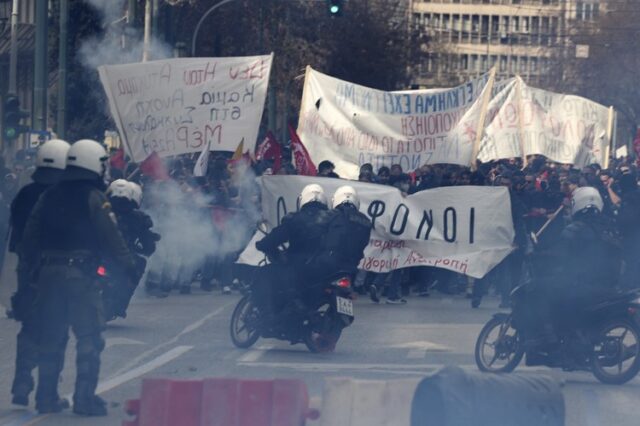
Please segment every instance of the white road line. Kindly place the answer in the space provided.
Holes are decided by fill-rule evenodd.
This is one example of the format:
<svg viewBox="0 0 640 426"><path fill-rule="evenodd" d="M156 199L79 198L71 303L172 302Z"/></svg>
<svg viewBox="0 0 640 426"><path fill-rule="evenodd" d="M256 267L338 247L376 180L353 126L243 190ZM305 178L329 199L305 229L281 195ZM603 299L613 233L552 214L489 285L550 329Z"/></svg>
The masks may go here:
<svg viewBox="0 0 640 426"><path fill-rule="evenodd" d="M238 359L238 363L251 363L256 361L263 356L266 351L273 349L276 345L262 345L258 347L250 350L244 355Z"/></svg>
<svg viewBox="0 0 640 426"><path fill-rule="evenodd" d="M155 358L148 362L122 374L118 375L99 383L95 394L101 394L117 387L131 380L141 376L172 361L187 352L193 348L193 346L178 346ZM10 425L30 426L38 423L50 417L52 414L39 415L29 412L27 414ZM73 405L72 393L64 397Z"/></svg>
<svg viewBox="0 0 640 426"><path fill-rule="evenodd" d="M112 337L106 339L105 349L115 346L124 345L139 345L144 344L144 342L132 339L121 337Z"/></svg>
<svg viewBox="0 0 640 426"><path fill-rule="evenodd" d="M411 349L407 354L407 358L410 359L422 359L426 358L427 353L427 349Z"/></svg>
<svg viewBox="0 0 640 426"><path fill-rule="evenodd" d="M111 378L103 382L99 383L96 392L98 394L106 392L120 385L162 366L179 357L194 348L192 346L178 346L146 363L135 368L123 374Z"/></svg>
<svg viewBox="0 0 640 426"><path fill-rule="evenodd" d="M171 345L177 343L180 337L184 335L192 332L204 325L209 319L220 314L229 306L236 303L234 300L225 304L191 324L187 325L184 329L171 339L156 346L140 354L114 373L117 375L121 374L128 370L155 352L163 348Z"/></svg>
<svg viewBox="0 0 640 426"><path fill-rule="evenodd" d="M423 373L444 367L450 364L401 364L371 363L367 364L361 363L310 363L304 362L300 363L290 362L239 362L238 365L253 367L281 369L291 369L303 371L341 371L345 370L358 371L382 370L390 372L406 372ZM551 372L551 369L544 367L528 367L524 366L517 369L518 372ZM474 364L459 364L458 367L469 370L477 371L477 366Z"/></svg>

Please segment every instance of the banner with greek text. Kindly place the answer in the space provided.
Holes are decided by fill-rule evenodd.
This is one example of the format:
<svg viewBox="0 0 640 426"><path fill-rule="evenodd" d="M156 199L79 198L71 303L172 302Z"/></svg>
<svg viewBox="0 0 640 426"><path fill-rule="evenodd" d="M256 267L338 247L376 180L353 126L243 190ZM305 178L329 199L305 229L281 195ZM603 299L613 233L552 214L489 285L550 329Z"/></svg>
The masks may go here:
<svg viewBox="0 0 640 426"><path fill-rule="evenodd" d="M491 160L520 157L535 154L543 155L556 162L575 165L578 169L593 163L606 164L608 139L609 108L581 97L554 93L528 86L518 77L514 83L507 86L492 99L488 108L485 131L479 151L478 158L484 162Z"/></svg>
<svg viewBox="0 0 640 426"><path fill-rule="evenodd" d="M215 58L181 58L122 65L104 66L99 68L100 78L109 100L111 113L117 125L127 153L136 162L141 162L154 151L161 157L188 153L201 152L210 142L212 151L234 151L242 140L246 149L254 149L263 112L273 55L262 56Z"/></svg>
<svg viewBox="0 0 640 426"><path fill-rule="evenodd" d="M297 198L304 186L313 183L321 184L329 200L337 188L348 183L356 189L361 200L360 210L372 219L374 229L360 266L364 270L382 272L414 266L432 266L446 269L477 278L482 277L511 252L514 234L508 189L501 187L485 187L469 186L437 188L406 196L393 187L337 179L300 176L265 176L258 179L262 192L262 203L263 215L270 229L278 224L287 213L297 211ZM263 237L258 232L240 257L239 262L256 265L262 257L255 249L255 241Z"/></svg>
<svg viewBox="0 0 640 426"><path fill-rule="evenodd" d="M406 171L413 170L425 164L444 163L470 165L484 98L488 89L489 74L454 88L387 92L369 88L328 76L308 67L302 97L298 133L315 164L328 159L336 165L335 171L342 177L357 178L359 166L365 163L372 163L375 169L397 163Z"/></svg>

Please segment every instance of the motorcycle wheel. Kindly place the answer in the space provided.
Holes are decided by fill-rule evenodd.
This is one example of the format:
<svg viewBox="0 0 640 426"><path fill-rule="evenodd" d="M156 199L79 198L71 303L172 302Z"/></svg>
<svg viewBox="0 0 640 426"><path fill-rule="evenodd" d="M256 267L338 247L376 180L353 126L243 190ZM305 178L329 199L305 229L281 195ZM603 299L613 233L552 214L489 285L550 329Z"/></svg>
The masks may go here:
<svg viewBox="0 0 640 426"><path fill-rule="evenodd" d="M502 317L494 317L484 326L479 335L475 347L475 361L480 371L495 373L508 373L513 371L518 365L522 359L524 354L524 349L518 333L511 325L511 316L504 316ZM486 347L490 348L490 353L485 352ZM501 363L496 364L497 360Z"/></svg>
<svg viewBox="0 0 640 426"><path fill-rule="evenodd" d="M616 319L608 322L602 327L596 336L591 363L591 370L594 376L601 382L607 384L623 384L635 377L640 369L640 330L636 324L625 319Z"/></svg>
<svg viewBox="0 0 640 426"><path fill-rule="evenodd" d="M245 296L240 299L233 312L230 324L230 336L233 343L236 347L244 349L251 347L260 337L260 333L258 328L259 320L259 313L257 307L255 307L248 296Z"/></svg>
<svg viewBox="0 0 640 426"><path fill-rule="evenodd" d="M310 330L305 340L305 344L311 353L324 353L333 352L339 339L341 335L342 329L337 329L339 330L326 333L320 333L316 331Z"/></svg>

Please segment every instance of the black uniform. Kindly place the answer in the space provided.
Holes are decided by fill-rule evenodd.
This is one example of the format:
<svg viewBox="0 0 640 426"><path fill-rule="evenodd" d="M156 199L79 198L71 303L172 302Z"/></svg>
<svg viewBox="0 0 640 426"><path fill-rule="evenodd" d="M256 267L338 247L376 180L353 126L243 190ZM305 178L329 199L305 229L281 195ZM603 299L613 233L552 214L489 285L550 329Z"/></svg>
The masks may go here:
<svg viewBox="0 0 640 426"><path fill-rule="evenodd" d="M36 395L36 407L41 413L55 411L54 401L57 396L57 388L69 325L77 338L77 372L74 397L74 413L96 415L106 414L104 402L95 395L100 365L100 354L105 345L101 335L104 324L100 291L96 278L96 268L104 258L123 270L124 275L133 280L137 275L135 262L116 226L110 205L102 191L104 186L96 173L94 178L73 179L73 167L68 167L63 181L49 189L42 195L29 219L25 230L21 253L38 286L38 306L41 323L38 388Z"/></svg>
<svg viewBox="0 0 640 426"><path fill-rule="evenodd" d="M363 257L365 248L369 243L372 226L371 220L357 209L353 204L343 203L335 208L331 213L328 221L326 234L323 239L323 249L317 261L319 274L324 275L340 272L344 272L355 275L359 263Z"/></svg>
<svg viewBox="0 0 640 426"><path fill-rule="evenodd" d="M534 278L535 287L529 297L529 303L534 323L530 324L536 331L548 334L550 322L565 324L569 321L580 321L583 310L605 299L615 292L616 281L620 271L619 249L604 215L588 211L575 216L573 222L566 226L559 236L558 242L548 253L553 261L549 263L549 269L543 277Z"/></svg>
<svg viewBox="0 0 640 426"><path fill-rule="evenodd" d="M638 255L640 248L640 193L634 175L626 175L621 178L620 186L622 191L620 208L617 219L619 231L622 238L622 256L625 262L624 274L622 284L627 288L636 288L640 287L640 262Z"/></svg>
<svg viewBox="0 0 640 426"><path fill-rule="evenodd" d="M14 318L21 322L21 329L17 336L15 374L12 388L13 402L20 405L28 405L28 396L35 386L31 373L38 363L38 318L34 308L36 291L32 284L29 280L24 265L19 263L17 273L18 286L17 291L12 298L12 310ZM16 253L22 238L27 219L31 213L40 196L50 185L34 182L23 187L12 202L10 219L11 231L9 245L9 251Z"/></svg>
<svg viewBox="0 0 640 426"><path fill-rule="evenodd" d="M286 261L280 261L269 265L262 271L265 285L260 289L268 293L263 296L268 303L275 290L282 292L296 291L299 287L312 284L308 281L318 280L315 275L317 256L321 253L323 236L324 238L330 214L325 204L317 202L308 202L297 212L289 214L283 218L282 222L260 241L256 242L256 248L273 258L279 258L279 247L283 244L288 242L289 246L285 253ZM267 306L272 306L269 302Z"/></svg>
<svg viewBox="0 0 640 426"><path fill-rule="evenodd" d="M146 258L152 255L156 249L156 242L160 240L160 235L152 231L153 223L152 219L145 213L136 209L132 201L119 197L111 197L113 211L116 216L118 227L130 251L135 255L140 277L146 268ZM109 283L103 291L103 297L105 312L105 319L109 320L117 316L126 317L126 310L139 282L132 282L125 277L119 276L111 271L109 275ZM107 265L107 271L113 269Z"/></svg>

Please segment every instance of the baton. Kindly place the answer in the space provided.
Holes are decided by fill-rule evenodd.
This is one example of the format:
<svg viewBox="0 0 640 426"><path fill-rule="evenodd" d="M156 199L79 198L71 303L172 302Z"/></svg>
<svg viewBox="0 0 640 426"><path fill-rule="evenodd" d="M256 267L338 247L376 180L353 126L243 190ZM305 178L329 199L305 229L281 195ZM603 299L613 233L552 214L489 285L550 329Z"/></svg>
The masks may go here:
<svg viewBox="0 0 640 426"><path fill-rule="evenodd" d="M535 233L531 232L531 237L533 241L537 244L538 242L538 238L544 231L548 226L560 213L564 208L564 204L561 204L557 210L552 214L539 230Z"/></svg>

